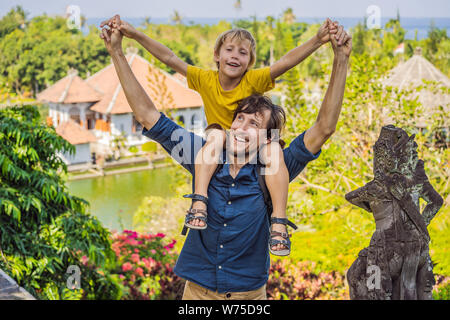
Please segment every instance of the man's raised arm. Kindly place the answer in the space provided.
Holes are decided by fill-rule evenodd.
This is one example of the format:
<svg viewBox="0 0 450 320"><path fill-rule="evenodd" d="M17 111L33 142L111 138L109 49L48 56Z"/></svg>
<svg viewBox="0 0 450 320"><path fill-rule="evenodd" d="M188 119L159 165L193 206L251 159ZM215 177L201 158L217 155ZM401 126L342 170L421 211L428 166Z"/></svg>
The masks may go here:
<svg viewBox="0 0 450 320"><path fill-rule="evenodd" d="M128 63L122 49L122 38L123 36L119 30L115 29L102 29L101 37L104 41L107 49L111 56L118 76L128 102L134 113L137 121L143 125L148 130L154 126L160 117L160 114L151 100L143 88L137 80Z"/></svg>
<svg viewBox="0 0 450 320"><path fill-rule="evenodd" d="M343 37L342 45L338 45L337 40L333 37L331 37L331 41L334 53L334 59L332 73L330 78L330 82L323 101L316 121L312 127L306 131L304 138L305 147L313 154L317 153L323 145L335 131L342 105L345 87L348 63L350 54L352 49L352 41L350 36L346 34Z"/></svg>

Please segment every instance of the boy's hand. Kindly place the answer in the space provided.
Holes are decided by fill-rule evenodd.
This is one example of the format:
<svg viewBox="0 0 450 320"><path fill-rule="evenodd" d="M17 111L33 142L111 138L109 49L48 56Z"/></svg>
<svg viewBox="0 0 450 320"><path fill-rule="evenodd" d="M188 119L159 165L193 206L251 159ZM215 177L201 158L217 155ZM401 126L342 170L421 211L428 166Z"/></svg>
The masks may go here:
<svg viewBox="0 0 450 320"><path fill-rule="evenodd" d="M107 50L110 54L111 55L122 52L122 42L123 36L121 32L117 29L115 28L111 29L103 28L101 33L100 36L104 41Z"/></svg>
<svg viewBox="0 0 450 320"><path fill-rule="evenodd" d="M332 35L336 34L338 30L338 23L336 22L332 22L328 17L323 24L320 27L316 35L317 38L321 44L324 44L330 41Z"/></svg>
<svg viewBox="0 0 450 320"><path fill-rule="evenodd" d="M343 57L347 58L350 56L352 49L352 37L346 33L346 32L341 25L340 27L339 25L337 33L331 37L331 41L333 50L336 57Z"/></svg>
<svg viewBox="0 0 450 320"><path fill-rule="evenodd" d="M106 25L107 25L111 28L116 28L126 37L134 39L138 32L133 26L125 21L121 20L119 15L115 15L115 16L111 18L108 20L103 21L100 25L101 28Z"/></svg>

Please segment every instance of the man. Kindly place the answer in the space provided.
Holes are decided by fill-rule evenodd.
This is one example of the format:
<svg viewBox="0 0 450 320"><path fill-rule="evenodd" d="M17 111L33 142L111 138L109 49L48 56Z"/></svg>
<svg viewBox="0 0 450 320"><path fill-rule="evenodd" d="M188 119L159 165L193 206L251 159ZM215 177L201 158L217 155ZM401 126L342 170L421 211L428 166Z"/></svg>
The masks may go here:
<svg viewBox="0 0 450 320"><path fill-rule="evenodd" d="M265 97L255 95L243 100L236 111L227 141L226 162L212 178L208 191L208 228L204 230L191 230L186 240L174 270L177 275L187 280L182 299L266 299L265 285L267 281L270 262L268 243L269 235L269 222L267 218L267 210L258 180L254 156L261 147L271 143L271 129L280 130L283 124L284 113L281 108L275 106ZM182 128L158 111L133 74L122 51L122 36L119 30L103 29L101 35L111 56L124 92L137 120L144 126L143 134L159 143L184 167L194 175L194 164L195 156L204 142L202 138ZM322 146L335 131L342 104L349 57L352 47L351 38L340 28L339 36L331 38L334 55L333 68L328 88L316 121L312 127L301 134L284 150L284 157L291 181L301 172L308 162L315 159L320 155ZM341 46L337 45L338 41L343 42Z"/></svg>

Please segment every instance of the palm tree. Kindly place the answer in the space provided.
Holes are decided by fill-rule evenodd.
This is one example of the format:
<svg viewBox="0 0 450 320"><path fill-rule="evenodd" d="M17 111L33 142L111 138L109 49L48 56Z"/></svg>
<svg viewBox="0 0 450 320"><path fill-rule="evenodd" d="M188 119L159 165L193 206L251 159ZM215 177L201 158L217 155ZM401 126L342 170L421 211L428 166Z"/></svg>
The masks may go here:
<svg viewBox="0 0 450 320"><path fill-rule="evenodd" d="M178 24L182 24L182 20L183 18L180 13L176 10L174 10L173 15L171 17L171 21L178 25Z"/></svg>
<svg viewBox="0 0 450 320"><path fill-rule="evenodd" d="M242 9L242 5L241 0L236 0L236 1L233 6L234 6L234 8L236 11L236 17L237 19L239 15L239 11L243 10Z"/></svg>
<svg viewBox="0 0 450 320"><path fill-rule="evenodd" d="M266 32L267 37L270 42L270 57L269 62L271 66L274 62L274 46L275 36L275 32L273 24L275 20L275 18L271 16L267 16L265 20L267 28L267 34Z"/></svg>
<svg viewBox="0 0 450 320"><path fill-rule="evenodd" d="M240 0L236 0L236 2L234 4L234 8L238 11L242 9L242 4Z"/></svg>
<svg viewBox="0 0 450 320"><path fill-rule="evenodd" d="M146 29L147 27L150 23L151 19L152 18L148 16L147 15L144 19L143 25Z"/></svg>
<svg viewBox="0 0 450 320"><path fill-rule="evenodd" d="M291 24L295 22L296 21L296 17L293 12L293 9L291 8L287 8L283 13L283 18L282 18L284 23Z"/></svg>

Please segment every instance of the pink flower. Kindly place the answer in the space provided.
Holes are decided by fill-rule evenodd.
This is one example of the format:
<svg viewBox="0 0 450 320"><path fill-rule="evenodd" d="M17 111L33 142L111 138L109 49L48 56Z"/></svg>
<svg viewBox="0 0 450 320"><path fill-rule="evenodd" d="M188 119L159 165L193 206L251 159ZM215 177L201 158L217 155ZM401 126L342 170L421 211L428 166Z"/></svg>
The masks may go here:
<svg viewBox="0 0 450 320"><path fill-rule="evenodd" d="M141 267L137 267L139 268L136 268L135 273L140 276L142 277L144 276L143 269Z"/></svg>
<svg viewBox="0 0 450 320"><path fill-rule="evenodd" d="M85 255L81 257L81 261L83 265L87 265L88 261L88 257Z"/></svg>
<svg viewBox="0 0 450 320"><path fill-rule="evenodd" d="M146 259L145 258L141 260L144 262L146 268L150 271L156 266L156 261L154 259L150 258Z"/></svg>
<svg viewBox="0 0 450 320"><path fill-rule="evenodd" d="M132 254L131 257L132 262L137 263L138 263L140 259L139 254L135 253L136 254Z"/></svg>
<svg viewBox="0 0 450 320"><path fill-rule="evenodd" d="M158 233L157 235L156 233L156 237L164 238L165 236L166 235L162 233Z"/></svg>
<svg viewBox="0 0 450 320"><path fill-rule="evenodd" d="M120 274L119 277L120 279L124 279L126 277L124 275Z"/></svg>
<svg viewBox="0 0 450 320"><path fill-rule="evenodd" d="M122 265L122 270L125 272L132 270L133 268L131 264L132 263L127 262Z"/></svg>
<svg viewBox="0 0 450 320"><path fill-rule="evenodd" d="M151 252L152 254L156 254L156 250L154 249L152 249Z"/></svg>

